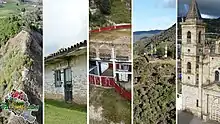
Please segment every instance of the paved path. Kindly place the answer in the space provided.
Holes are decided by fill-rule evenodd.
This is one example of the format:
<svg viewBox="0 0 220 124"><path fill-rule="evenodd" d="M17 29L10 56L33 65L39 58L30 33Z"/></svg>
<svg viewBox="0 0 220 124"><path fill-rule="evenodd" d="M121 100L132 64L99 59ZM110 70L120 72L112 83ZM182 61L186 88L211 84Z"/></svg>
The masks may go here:
<svg viewBox="0 0 220 124"><path fill-rule="evenodd" d="M178 124L220 124L220 122L212 122L214 121L203 122L200 118L196 117L195 116L191 114L186 112L178 111Z"/></svg>

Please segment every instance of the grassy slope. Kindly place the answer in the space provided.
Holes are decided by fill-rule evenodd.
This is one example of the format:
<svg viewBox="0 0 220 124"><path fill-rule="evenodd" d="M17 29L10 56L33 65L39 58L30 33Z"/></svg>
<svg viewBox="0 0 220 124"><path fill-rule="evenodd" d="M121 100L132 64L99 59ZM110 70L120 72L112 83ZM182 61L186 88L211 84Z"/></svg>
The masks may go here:
<svg viewBox="0 0 220 124"><path fill-rule="evenodd" d="M86 122L86 108L82 106L70 104L67 104L63 102L51 100L45 100L45 123L48 124L85 124Z"/></svg>
<svg viewBox="0 0 220 124"><path fill-rule="evenodd" d="M126 3L124 0L123 2L120 0L111 0L111 14L109 15L99 14L89 15L91 16L90 19L90 27L93 29L99 27L105 27L106 25L110 25L109 21L112 22L117 23L115 24L124 23L131 23L131 12L126 5Z"/></svg>
<svg viewBox="0 0 220 124"><path fill-rule="evenodd" d="M9 1L5 4L3 4L3 7L0 7L0 17L5 16L7 16L11 14L15 14L19 13L21 8L26 8L30 5L24 4L20 4L19 6L15 5L17 4L17 2L10 0L12 1Z"/></svg>
<svg viewBox="0 0 220 124"><path fill-rule="evenodd" d="M20 31L20 26L21 24L19 20L15 20L11 21L13 20L8 18L10 17L6 17L4 18L0 18L0 47L4 45L6 44L4 43L6 43L8 39L12 37Z"/></svg>
<svg viewBox="0 0 220 124"><path fill-rule="evenodd" d="M121 0L112 0L112 5L110 19L111 20L116 23L130 23L131 21L131 13L127 8L125 2L121 2Z"/></svg>
<svg viewBox="0 0 220 124"><path fill-rule="evenodd" d="M92 105L96 108L100 107L100 105L103 109L102 114L103 114L102 116L109 121L115 122L116 123L125 122L125 124L130 124L131 122L131 106L130 102L122 98L119 94L114 91L114 89L109 89L95 88L91 88L90 86L90 105ZM103 122L101 123L105 123L107 122Z"/></svg>

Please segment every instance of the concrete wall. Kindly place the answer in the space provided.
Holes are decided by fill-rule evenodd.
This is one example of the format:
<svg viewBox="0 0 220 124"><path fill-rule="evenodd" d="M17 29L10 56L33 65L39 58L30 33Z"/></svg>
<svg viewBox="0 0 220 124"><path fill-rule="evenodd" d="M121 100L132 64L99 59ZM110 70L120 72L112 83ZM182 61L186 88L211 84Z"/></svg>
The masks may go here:
<svg viewBox="0 0 220 124"><path fill-rule="evenodd" d="M73 102L75 102L79 104L86 104L87 102L87 58L86 53L76 57L71 58L69 65L71 67L72 73L72 83L73 87L72 90L73 98ZM65 60L61 61L60 61L53 64L46 65L45 70L45 93L45 98L56 99L60 100L64 100L64 83L62 83L61 87L55 87L54 80L54 70L61 70L61 81L64 82L64 77L63 73L64 69L68 67L68 62Z"/></svg>

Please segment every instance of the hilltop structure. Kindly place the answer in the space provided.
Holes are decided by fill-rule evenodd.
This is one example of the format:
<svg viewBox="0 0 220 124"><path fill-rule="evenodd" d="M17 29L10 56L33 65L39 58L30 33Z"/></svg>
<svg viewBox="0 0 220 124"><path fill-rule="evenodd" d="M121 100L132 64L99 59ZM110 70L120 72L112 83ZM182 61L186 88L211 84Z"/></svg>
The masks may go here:
<svg viewBox="0 0 220 124"><path fill-rule="evenodd" d="M68 48L62 49L61 49L57 52L45 57L45 98L49 99L53 99L64 100L67 102L74 102L80 104L86 104L87 102L87 70L87 41L82 42L78 43L77 44Z"/></svg>
<svg viewBox="0 0 220 124"><path fill-rule="evenodd" d="M130 37L126 36L122 36L112 41L106 40L107 41L97 40L90 40L90 64L89 62L90 68L90 74L99 76L103 76L106 78L111 78L115 79L115 81L125 88L129 90L130 90L131 86L131 78L132 74L131 67L132 69L131 62L131 47Z"/></svg>
<svg viewBox="0 0 220 124"><path fill-rule="evenodd" d="M208 38L205 29L206 24L203 22L196 0L192 0L191 6L188 13L185 21L181 23L182 44L181 47L181 69L182 77L181 75L182 93L182 109L187 110L191 112L196 116L200 117L201 119L208 120L214 120L220 122L220 39Z"/></svg>

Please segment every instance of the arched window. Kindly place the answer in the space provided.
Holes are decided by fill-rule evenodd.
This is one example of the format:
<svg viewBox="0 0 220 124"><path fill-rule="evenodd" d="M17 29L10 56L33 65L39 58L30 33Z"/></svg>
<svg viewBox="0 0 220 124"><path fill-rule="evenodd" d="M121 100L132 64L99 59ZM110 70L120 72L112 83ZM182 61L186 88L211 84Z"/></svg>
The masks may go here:
<svg viewBox="0 0 220 124"><path fill-rule="evenodd" d="M201 32L200 30L198 37L198 43L201 43Z"/></svg>
<svg viewBox="0 0 220 124"><path fill-rule="evenodd" d="M215 81L219 82L219 71L215 71Z"/></svg>
<svg viewBox="0 0 220 124"><path fill-rule="evenodd" d="M187 33L187 43L191 43L191 32L189 30Z"/></svg>
<svg viewBox="0 0 220 124"><path fill-rule="evenodd" d="M189 61L187 64L187 73L191 73L191 63Z"/></svg>

